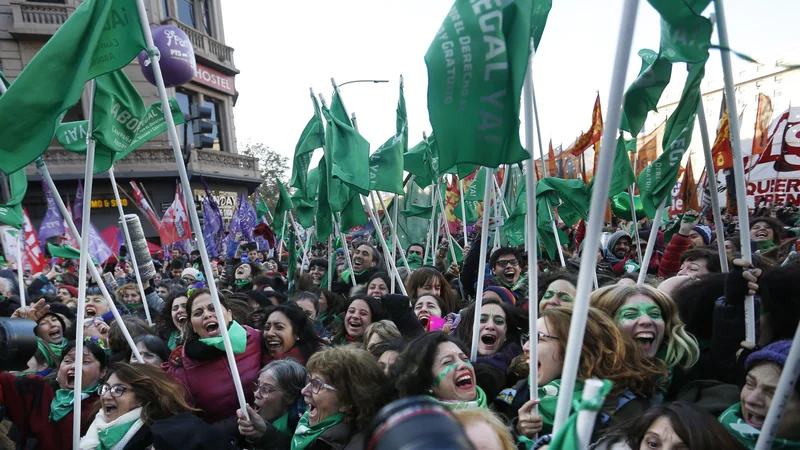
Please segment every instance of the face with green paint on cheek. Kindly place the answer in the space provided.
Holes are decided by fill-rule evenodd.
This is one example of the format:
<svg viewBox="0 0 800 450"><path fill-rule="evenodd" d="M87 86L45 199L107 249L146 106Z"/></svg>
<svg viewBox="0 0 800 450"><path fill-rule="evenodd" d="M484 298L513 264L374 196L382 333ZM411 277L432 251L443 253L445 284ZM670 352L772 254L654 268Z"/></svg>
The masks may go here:
<svg viewBox="0 0 800 450"><path fill-rule="evenodd" d="M641 294L637 294L627 299L625 303L616 313L615 320L622 333L631 337L647 357L654 357L663 342L665 331L665 324L660 307L651 298Z"/></svg>
<svg viewBox="0 0 800 450"><path fill-rule="evenodd" d="M566 304L572 303L576 292L576 287L570 282L566 280L556 280L549 284L539 304L539 311L542 312L549 307L562 306Z"/></svg>
<svg viewBox="0 0 800 450"><path fill-rule="evenodd" d="M475 372L466 354L455 344L451 342L443 342L438 345L431 370L434 378L432 389L434 396L442 400L467 401L474 401L477 397Z"/></svg>
<svg viewBox="0 0 800 450"><path fill-rule="evenodd" d="M505 312L502 307L496 304L484 304L481 309L478 348L478 354L482 356L492 355L499 351L505 343L507 331L507 320Z"/></svg>

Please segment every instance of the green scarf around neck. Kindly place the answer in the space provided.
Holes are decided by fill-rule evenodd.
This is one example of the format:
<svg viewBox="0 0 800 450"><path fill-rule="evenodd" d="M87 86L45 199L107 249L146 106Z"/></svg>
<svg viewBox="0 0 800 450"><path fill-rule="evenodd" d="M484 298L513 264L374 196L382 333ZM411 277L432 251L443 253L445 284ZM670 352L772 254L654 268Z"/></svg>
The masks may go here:
<svg viewBox="0 0 800 450"><path fill-rule="evenodd" d="M167 345L170 350L174 350L179 344L180 333L177 329L170 334L167 344Z"/></svg>
<svg viewBox="0 0 800 450"><path fill-rule="evenodd" d="M342 281L346 283L350 283L350 278L353 273L349 268L343 271L341 275ZM355 276L357 277L363 275L368 269L359 272L355 272Z"/></svg>
<svg viewBox="0 0 800 450"><path fill-rule="evenodd" d="M247 334L243 327L234 320L232 320L228 329L228 333L233 351L236 354L240 354L245 351L247 342ZM224 342L221 332L219 336L207 338L200 338L199 341L209 346L225 351Z"/></svg>
<svg viewBox="0 0 800 450"><path fill-rule="evenodd" d="M309 425L308 418L309 413L307 410L300 419L291 441L291 450L302 450L308 447L328 429L340 423L345 419L343 413L337 413L314 425Z"/></svg>
<svg viewBox="0 0 800 450"><path fill-rule="evenodd" d="M51 403L51 409L49 417L50 421L56 422L62 419L72 411L74 407L74 391L71 389L59 389L55 392L55 396ZM99 381L83 391L81 396L82 400L89 397L89 396L97 391L99 385Z"/></svg>
<svg viewBox="0 0 800 450"><path fill-rule="evenodd" d="M543 418L543 428L540 434L547 434L552 432L553 425L555 417L560 389L561 379L556 379L545 385L538 388L537 395L540 401L539 406L539 413ZM576 380L573 395L573 399L581 399L584 385L582 381Z"/></svg>
<svg viewBox="0 0 800 450"><path fill-rule="evenodd" d="M108 428L98 431L98 436L100 443L96 448L96 450L111 450L115 445L121 441L138 419L139 418L135 418L125 423L112 426Z"/></svg>
<svg viewBox="0 0 800 450"><path fill-rule="evenodd" d="M451 410L458 410L476 407L484 409L488 407L487 398L485 392L478 386L476 386L476 399L472 401L446 400L432 397L437 402Z"/></svg>
<svg viewBox="0 0 800 450"><path fill-rule="evenodd" d="M249 281L251 280L243 279L239 279L241 280L235 280L234 283L235 284L237 288L242 289L252 282Z"/></svg>
<svg viewBox="0 0 800 450"><path fill-rule="evenodd" d="M732 406L722 413L718 419L725 429L729 432L743 445L749 449L754 449L760 435L760 431L747 423L742 419L741 403L737 403ZM800 441L792 441L785 439L775 438L772 445L771 449L800 449Z"/></svg>
<svg viewBox="0 0 800 450"><path fill-rule="evenodd" d="M143 308L143 303L139 302L135 302L137 303L123 303L124 307L128 312L132 312L140 310L144 309Z"/></svg>
<svg viewBox="0 0 800 450"><path fill-rule="evenodd" d="M289 429L289 417L288 412L271 423L282 435L287 436L293 435Z"/></svg>
<svg viewBox="0 0 800 450"><path fill-rule="evenodd" d="M406 259L408 263L410 269L414 270L420 268L423 264L422 258L418 254L414 253L415 254L408 255ZM403 263L401 258L397 263L398 267Z"/></svg>
<svg viewBox="0 0 800 450"><path fill-rule="evenodd" d="M50 343L45 341L41 338L37 338L37 346L43 355L48 364L48 367L56 368L58 366L58 362L52 357L51 352L57 357L62 358L63 350L67 343L67 339L63 338L61 342L57 344Z"/></svg>

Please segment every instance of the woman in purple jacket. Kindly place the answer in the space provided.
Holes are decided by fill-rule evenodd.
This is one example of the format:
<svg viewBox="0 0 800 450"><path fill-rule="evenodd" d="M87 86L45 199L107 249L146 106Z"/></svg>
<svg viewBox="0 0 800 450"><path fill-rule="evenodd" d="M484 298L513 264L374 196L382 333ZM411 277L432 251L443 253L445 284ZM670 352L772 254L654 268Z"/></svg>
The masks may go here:
<svg viewBox="0 0 800 450"><path fill-rule="evenodd" d="M204 420L210 424L234 417L239 406L237 396L226 356L220 328L210 294L207 289L198 289L192 293L187 302L187 308L191 326L185 344L175 349L172 353L167 371L186 387L190 403L205 412ZM235 357L245 396L249 404L254 400L253 386L261 366L262 349L260 333L256 330L232 320L232 315L226 299L220 295L220 303L224 309L223 315Z"/></svg>

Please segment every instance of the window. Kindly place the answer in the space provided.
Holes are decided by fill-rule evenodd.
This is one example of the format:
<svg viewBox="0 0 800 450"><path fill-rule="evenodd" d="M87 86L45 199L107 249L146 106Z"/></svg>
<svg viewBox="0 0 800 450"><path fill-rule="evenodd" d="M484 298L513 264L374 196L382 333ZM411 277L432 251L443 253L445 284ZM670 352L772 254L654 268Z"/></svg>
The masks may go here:
<svg viewBox="0 0 800 450"><path fill-rule="evenodd" d="M188 115L191 114L191 105L194 103L192 95L186 91L176 90L176 99L184 115ZM186 131L185 129L186 125L177 125L178 136L182 146L185 145L184 139ZM192 137L190 136L188 141L192 142Z"/></svg>
<svg viewBox="0 0 800 450"><path fill-rule="evenodd" d="M194 0L177 0L178 8L178 20L183 23L193 28L196 28L195 16L194 7Z"/></svg>
<svg viewBox="0 0 800 450"><path fill-rule="evenodd" d="M211 7L208 0L202 0L202 9L204 30L207 35L212 36L211 23L212 12L211 11Z"/></svg>
<svg viewBox="0 0 800 450"><path fill-rule="evenodd" d="M223 115L222 110L223 106L221 102L207 98L203 106L211 108L212 113L211 118L206 120L208 123L212 123L214 125L213 132L208 134L208 136L214 138L214 145L211 149L219 151L222 150L222 146L221 142L222 136L221 129L223 125L222 120Z"/></svg>
<svg viewBox="0 0 800 450"><path fill-rule="evenodd" d="M162 11L163 17L169 17L169 13L168 0L162 0Z"/></svg>

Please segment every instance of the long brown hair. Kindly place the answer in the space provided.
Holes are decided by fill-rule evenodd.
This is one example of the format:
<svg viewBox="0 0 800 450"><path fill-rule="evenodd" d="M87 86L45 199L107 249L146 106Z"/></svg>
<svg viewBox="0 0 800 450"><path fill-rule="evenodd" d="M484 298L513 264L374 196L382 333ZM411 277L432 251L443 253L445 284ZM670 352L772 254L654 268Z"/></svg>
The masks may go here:
<svg viewBox="0 0 800 450"><path fill-rule="evenodd" d="M141 419L147 426L157 421L171 417L180 413L195 410L185 402L183 387L175 382L172 378L159 368L145 364L138 364L116 363L111 369L104 382L113 374L121 381L131 386L136 398L142 405ZM103 403L99 401L95 403L94 414L100 410Z"/></svg>
<svg viewBox="0 0 800 450"><path fill-rule="evenodd" d="M433 267L429 266L422 266L412 272L405 284L409 297L415 300L418 296L417 290L424 285L430 280L434 278L438 279L440 284L440 296L444 301L442 315L458 312L459 308L458 299L447 281L441 273Z"/></svg>
<svg viewBox="0 0 800 450"><path fill-rule="evenodd" d="M641 358L638 348L632 339L624 336L609 317L597 308L589 308L577 377L578 381L593 378L607 379L613 382L612 396L620 395L628 389L637 394L652 397L658 386L658 380L666 380L669 374L661 361ZM550 332L559 339L561 356L563 360L573 313L571 306L560 306L545 309L540 316L546 319Z"/></svg>

